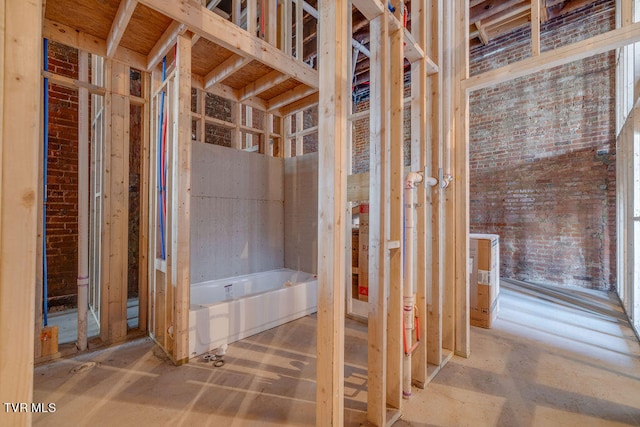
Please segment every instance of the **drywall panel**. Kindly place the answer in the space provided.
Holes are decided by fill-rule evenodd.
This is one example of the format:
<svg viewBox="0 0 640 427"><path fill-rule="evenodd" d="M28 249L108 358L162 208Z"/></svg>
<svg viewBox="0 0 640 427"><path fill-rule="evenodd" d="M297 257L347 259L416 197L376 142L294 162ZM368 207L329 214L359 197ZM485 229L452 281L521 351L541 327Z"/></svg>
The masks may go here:
<svg viewBox="0 0 640 427"><path fill-rule="evenodd" d="M317 239L318 183L318 153L311 153L306 155L286 158L284 168L284 184L285 250L285 267L316 274L317 268L318 243Z"/></svg>
<svg viewBox="0 0 640 427"><path fill-rule="evenodd" d="M284 214L283 159L270 157L214 145L194 142L192 162L191 237L191 282L195 283L280 268L284 267Z"/></svg>

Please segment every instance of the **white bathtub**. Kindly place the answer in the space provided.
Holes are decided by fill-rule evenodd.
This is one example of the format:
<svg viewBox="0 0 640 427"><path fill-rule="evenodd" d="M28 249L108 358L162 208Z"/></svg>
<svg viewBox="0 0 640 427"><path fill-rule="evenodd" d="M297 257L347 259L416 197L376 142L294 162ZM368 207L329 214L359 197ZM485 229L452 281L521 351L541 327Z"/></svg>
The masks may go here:
<svg viewBox="0 0 640 427"><path fill-rule="evenodd" d="M270 271L199 283L191 285L189 321L189 355L193 357L222 346L315 312L317 308L317 280L315 276L308 273L286 269L279 269Z"/></svg>

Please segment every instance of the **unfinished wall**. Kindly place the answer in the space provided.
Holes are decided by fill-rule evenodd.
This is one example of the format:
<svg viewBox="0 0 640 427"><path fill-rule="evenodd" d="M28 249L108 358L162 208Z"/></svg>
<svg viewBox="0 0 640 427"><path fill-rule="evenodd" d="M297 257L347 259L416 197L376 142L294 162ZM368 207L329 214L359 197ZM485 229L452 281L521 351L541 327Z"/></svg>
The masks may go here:
<svg viewBox="0 0 640 427"><path fill-rule="evenodd" d="M615 65L613 52L597 56L472 93L470 100L470 225L472 233L495 233L501 236L501 275L520 279L607 289L615 285ZM568 15L543 24L541 39L542 51L587 38L614 29L614 0L603 0ZM471 51L471 73L475 74L499 67L529 55L529 28L524 28Z"/></svg>
<svg viewBox="0 0 640 427"><path fill-rule="evenodd" d="M192 283L270 270L284 267L284 222L283 159L270 157L205 143L193 142L192 162L191 217L191 279Z"/></svg>
<svg viewBox="0 0 640 427"><path fill-rule="evenodd" d="M78 215L78 143L78 99L76 91L49 83L49 130L47 206L47 239L48 291L50 307L70 307L77 305L77 251L78 231L77 227ZM49 60L49 71L55 74L78 79L78 50L50 41L48 54Z"/></svg>
<svg viewBox="0 0 640 427"><path fill-rule="evenodd" d="M285 242L284 252L285 256L285 267L311 273L317 273L318 221L318 153L312 153L285 159L284 180L284 216L286 228L284 232Z"/></svg>

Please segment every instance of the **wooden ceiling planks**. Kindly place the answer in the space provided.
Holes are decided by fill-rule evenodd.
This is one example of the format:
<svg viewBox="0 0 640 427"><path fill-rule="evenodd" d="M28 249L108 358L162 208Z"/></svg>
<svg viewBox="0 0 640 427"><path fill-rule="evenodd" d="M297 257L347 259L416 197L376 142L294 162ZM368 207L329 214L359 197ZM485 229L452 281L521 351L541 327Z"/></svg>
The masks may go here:
<svg viewBox="0 0 640 427"><path fill-rule="evenodd" d="M251 61L250 63L243 67L227 78L221 82L222 83L236 90L240 89L257 80L272 71L273 69L257 61Z"/></svg>
<svg viewBox="0 0 640 427"><path fill-rule="evenodd" d="M69 0L46 1L45 13L45 17L54 22L58 22L90 35L94 36L105 41L108 36L119 6L121 0L89 0L85 1Z"/></svg>
<svg viewBox="0 0 640 427"><path fill-rule="evenodd" d="M213 69L235 54L232 53L232 52L204 38L200 38L192 48L192 72L198 75L205 76Z"/></svg>
<svg viewBox="0 0 640 427"><path fill-rule="evenodd" d="M145 55L149 53L166 30L173 21L169 18L141 4L138 4L122 38L120 45L129 49Z"/></svg>
<svg viewBox="0 0 640 427"><path fill-rule="evenodd" d="M265 91L260 94L259 98L266 100L268 100L280 95L298 86L299 84L295 79L289 79L277 85L276 85Z"/></svg>

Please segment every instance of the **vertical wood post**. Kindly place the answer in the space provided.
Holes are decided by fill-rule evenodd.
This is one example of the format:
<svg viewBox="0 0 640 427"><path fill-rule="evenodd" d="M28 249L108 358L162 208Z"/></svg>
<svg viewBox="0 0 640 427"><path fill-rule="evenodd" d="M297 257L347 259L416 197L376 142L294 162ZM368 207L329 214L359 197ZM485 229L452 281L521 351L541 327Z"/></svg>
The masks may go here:
<svg viewBox="0 0 640 427"><path fill-rule="evenodd" d="M431 188L423 184L417 187L416 228L417 241L416 256L416 305L419 317L420 327L424 334L427 330L426 300L427 290L432 282L430 274L432 261L431 242L432 229L431 224ZM429 131L434 132L427 127L427 105L428 99L427 86L426 59L424 58L412 64L411 69L411 171L424 170L425 165L429 173L433 176L431 165L431 146L427 136ZM412 0L411 5L412 14L411 21L412 35L422 49L426 52L427 40L427 0ZM422 389L425 385L427 380L426 367L427 361L426 352L427 340L423 337L422 342L416 349L412 357L412 381ZM414 235L406 237L413 239Z"/></svg>
<svg viewBox="0 0 640 427"><path fill-rule="evenodd" d="M470 324L468 264L469 208L468 198L469 190L468 136L469 132L469 99L468 92L462 88L462 81L468 78L468 55L469 49L468 30L469 10L467 0L456 0L457 10L455 14L455 50L454 67L455 73L453 87L455 136L454 149L454 170L455 178L454 182L455 228L455 301L455 354L464 357L470 357Z"/></svg>
<svg viewBox="0 0 640 427"><path fill-rule="evenodd" d="M319 95L319 167L320 173L318 199L319 206L318 219L318 300L316 426L342 426L344 422L344 362L345 256L346 150L347 103L349 96L347 57L350 46L350 36L347 32L347 19L351 11L346 0L321 0L319 4L320 19L323 24L320 33L319 66L319 86L323 88Z"/></svg>
<svg viewBox="0 0 640 427"><path fill-rule="evenodd" d="M0 401L5 402L33 402L33 375L35 292L37 240L38 194L38 161L40 134L42 42L42 1L0 1L0 108L2 112L0 116L0 326ZM2 414L3 426L31 425L30 413L6 414Z"/></svg>
<svg viewBox="0 0 640 427"><path fill-rule="evenodd" d="M392 407L400 409L402 401L402 383L403 371L402 367L403 349L403 261L404 257L403 240L403 205L404 145L403 132L404 64L403 31L399 29L390 33L390 42L389 81L382 83L388 86L389 95L389 164L388 169L390 192L389 241L397 245L389 249L390 263L390 288L388 314L387 364L387 404Z"/></svg>
<svg viewBox="0 0 640 427"><path fill-rule="evenodd" d="M388 124L386 118L389 106L389 95L385 86L389 80L388 57L389 53L388 34L388 16L384 13L370 21L370 83L370 135L369 208L370 212L369 223L369 273L368 282L369 286L368 315L368 368L367 415L368 421L378 426L386 425L387 354L387 318L389 275L389 266L386 245L389 238L387 224L389 199L387 190L388 178L386 174L388 158Z"/></svg>
<svg viewBox="0 0 640 427"><path fill-rule="evenodd" d="M191 173L191 122L190 118L191 98L191 38L181 33L177 40L177 87L175 101L176 102L178 131L175 140L177 144L176 150L177 154L171 167L176 169L173 175L177 177L175 193L177 197L171 199L175 204L172 208L176 215L174 218L177 229L173 235L177 241L177 253L173 254L173 270L176 274L176 280L173 284L174 288L174 362L178 364L186 363L189 357L188 350L189 319L190 265L190 227Z"/></svg>

